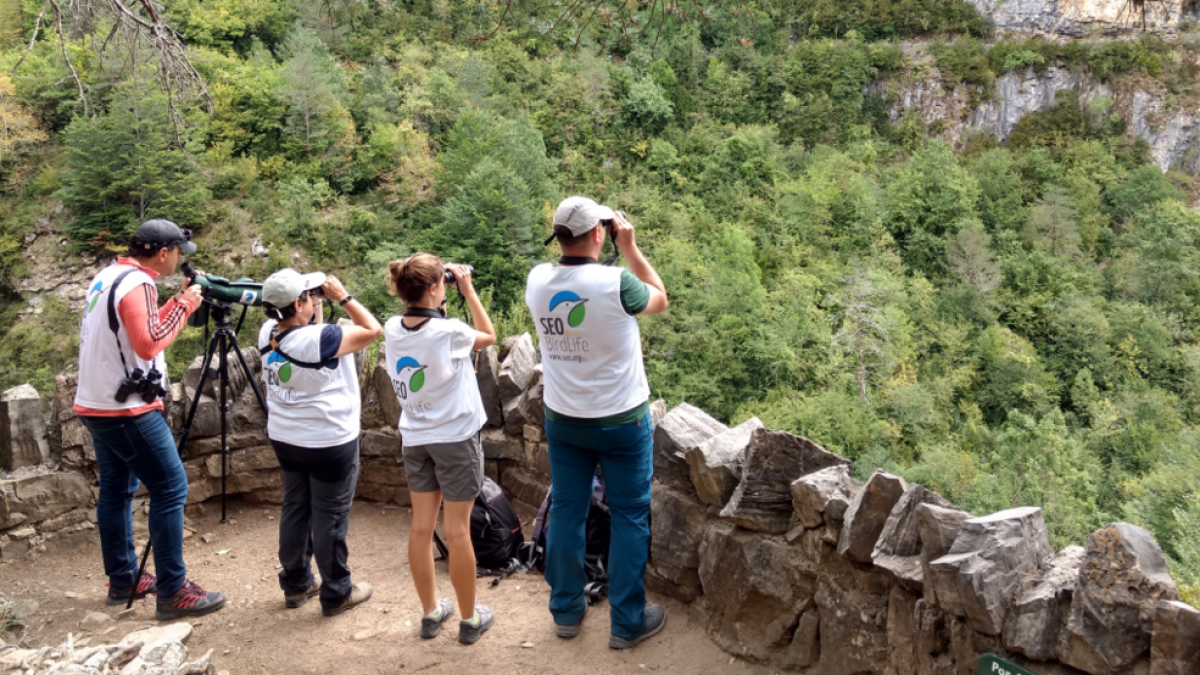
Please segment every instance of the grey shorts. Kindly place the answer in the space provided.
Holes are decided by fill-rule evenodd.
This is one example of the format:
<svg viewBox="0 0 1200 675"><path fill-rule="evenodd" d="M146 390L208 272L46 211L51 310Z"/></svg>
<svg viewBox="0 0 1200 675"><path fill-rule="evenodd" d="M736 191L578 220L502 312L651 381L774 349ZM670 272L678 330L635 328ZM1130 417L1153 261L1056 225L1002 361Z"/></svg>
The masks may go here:
<svg viewBox="0 0 1200 675"><path fill-rule="evenodd" d="M484 473L484 460L479 433L467 440L453 443L433 444L403 447L405 468L409 490L413 492L432 492L440 489L444 500L457 502L474 500L481 490Z"/></svg>

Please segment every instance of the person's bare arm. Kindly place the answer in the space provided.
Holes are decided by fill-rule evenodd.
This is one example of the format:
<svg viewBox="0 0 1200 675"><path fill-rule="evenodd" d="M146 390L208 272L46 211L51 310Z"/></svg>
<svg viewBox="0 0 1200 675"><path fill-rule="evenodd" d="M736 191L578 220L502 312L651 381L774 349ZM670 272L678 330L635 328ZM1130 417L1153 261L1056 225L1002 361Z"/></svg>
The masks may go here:
<svg viewBox="0 0 1200 675"><path fill-rule="evenodd" d="M639 315L653 315L661 313L667 309L669 304L666 289L660 277L641 252L636 243L634 226L618 212L614 217L615 241L625 259L629 269L637 278L649 286L650 296L647 306Z"/></svg>
<svg viewBox="0 0 1200 675"><path fill-rule="evenodd" d="M342 341L336 357L356 352L368 346L382 335L383 329L376 318L355 298L342 306L354 325L343 327L342 332ZM322 286L326 297L331 301L339 303L349 295L340 282L335 277L329 276Z"/></svg>
<svg viewBox="0 0 1200 675"><path fill-rule="evenodd" d="M471 313L473 324L476 330L476 336L473 351L483 350L495 343L495 330L487 313L473 288L471 271L464 265L454 264L445 266L454 276L456 280L455 284L464 298Z"/></svg>

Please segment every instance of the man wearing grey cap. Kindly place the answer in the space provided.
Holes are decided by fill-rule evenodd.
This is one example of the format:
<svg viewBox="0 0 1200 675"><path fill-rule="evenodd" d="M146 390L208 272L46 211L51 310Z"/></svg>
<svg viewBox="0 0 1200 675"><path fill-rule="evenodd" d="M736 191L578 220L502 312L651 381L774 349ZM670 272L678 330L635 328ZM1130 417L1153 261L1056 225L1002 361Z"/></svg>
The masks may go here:
<svg viewBox="0 0 1200 675"><path fill-rule="evenodd" d="M156 593L156 617L161 620L206 614L220 609L226 601L225 593L207 592L187 578L182 552L184 507L189 485L170 430L163 417L161 395L168 382L163 353L201 303L201 287L192 285L159 307L154 279L174 272L182 255L196 251L190 232L169 221L157 218L141 225L130 240L128 254L100 272L91 282L82 313L78 384L73 408L93 438L100 483L97 510L97 522L105 571L109 578L108 605L118 605ZM149 529L157 576L145 572L138 578L130 503L141 483L150 494Z"/></svg>
<svg viewBox="0 0 1200 675"><path fill-rule="evenodd" d="M546 578L551 587L550 609L560 638L577 637L586 611L585 526L597 464L601 468L612 522L608 566L611 631L609 647L625 650L658 633L665 624L665 610L658 604L645 604L644 574L648 551L652 464L652 432L646 379L636 316L659 314L667 308L668 298L662 281L636 245L634 228L622 214L585 197L571 196L560 203L554 217L554 234L564 252L557 265L548 263L536 266L529 275L525 296L539 336L544 374L545 425L552 473L551 503L546 556ZM597 259L609 234L628 263L628 270L599 264Z"/></svg>

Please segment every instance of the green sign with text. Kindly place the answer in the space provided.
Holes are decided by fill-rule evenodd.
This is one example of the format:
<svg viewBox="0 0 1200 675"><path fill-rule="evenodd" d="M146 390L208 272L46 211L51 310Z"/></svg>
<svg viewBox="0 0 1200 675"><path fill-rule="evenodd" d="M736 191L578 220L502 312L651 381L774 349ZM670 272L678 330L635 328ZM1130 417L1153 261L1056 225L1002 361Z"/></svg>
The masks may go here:
<svg viewBox="0 0 1200 675"><path fill-rule="evenodd" d="M988 653L981 655L977 663L977 675L1036 675L1030 671L1014 664L994 654Z"/></svg>

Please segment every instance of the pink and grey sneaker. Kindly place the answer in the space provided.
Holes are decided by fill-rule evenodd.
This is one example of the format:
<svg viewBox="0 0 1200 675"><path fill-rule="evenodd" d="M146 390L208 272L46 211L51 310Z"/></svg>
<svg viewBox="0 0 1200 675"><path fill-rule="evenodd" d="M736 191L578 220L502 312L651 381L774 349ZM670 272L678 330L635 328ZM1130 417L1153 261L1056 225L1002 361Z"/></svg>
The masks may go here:
<svg viewBox="0 0 1200 675"><path fill-rule="evenodd" d="M143 571L135 587L123 588L116 588L106 584L109 588L106 601L109 606L116 606L129 603L131 593L135 600L156 594L156 576Z"/></svg>
<svg viewBox="0 0 1200 675"><path fill-rule="evenodd" d="M157 596L156 619L160 621L172 620L184 617L200 616L214 612L222 608L227 600L227 596L221 592L207 592L190 580L185 580L184 584L174 595L165 597L161 595Z"/></svg>

